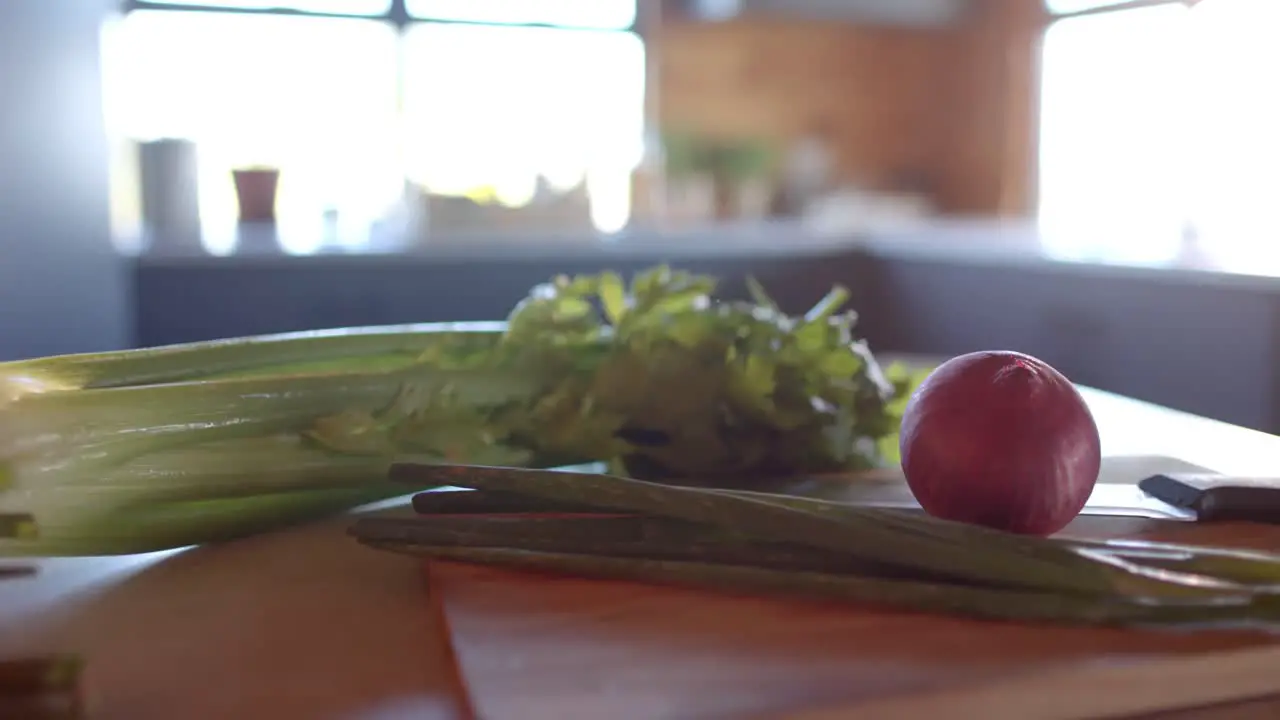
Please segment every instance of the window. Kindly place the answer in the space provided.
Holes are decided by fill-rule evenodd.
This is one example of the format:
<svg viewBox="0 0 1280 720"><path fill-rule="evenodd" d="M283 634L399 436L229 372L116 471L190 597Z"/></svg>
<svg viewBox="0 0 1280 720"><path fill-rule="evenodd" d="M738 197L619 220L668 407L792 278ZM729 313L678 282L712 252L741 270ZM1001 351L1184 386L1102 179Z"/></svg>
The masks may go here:
<svg viewBox="0 0 1280 720"><path fill-rule="evenodd" d="M321 240L322 210L330 204L366 222L394 202L402 186L397 177L397 50L395 29L379 21L193 12L139 11L127 15L111 35L108 93L108 126L129 141L176 137L197 142L201 212L210 249L224 252L235 238L236 203L230 170L239 166L265 164L282 168L278 205L282 241L301 243L288 249L304 250L307 236Z"/></svg>
<svg viewBox="0 0 1280 720"><path fill-rule="evenodd" d="M1077 250L1162 252L1154 243L1179 243L1184 207L1180 145L1184 143L1184 115L1179 111L1186 74L1181 67L1185 8L1180 5L1163 5L1112 14L1089 15L1061 20L1049 27L1044 40L1042 82L1040 210L1042 222L1056 241L1078 244ZM1134 240L1122 243L1110 234Z"/></svg>
<svg viewBox="0 0 1280 720"><path fill-rule="evenodd" d="M502 206L521 207L542 184L558 191L584 186L594 227L608 232L625 226L630 212L630 175L641 159L644 130L645 48L630 28L635 19L635 0L466 0L223 0L219 2L135 3L104 34L105 105L109 132L117 141L114 178L116 220L121 234L137 233L139 223L136 142L173 137L193 140L198 148L200 207L206 246L213 252L229 252L236 241L236 204L231 169L262 164L281 167L277 225L286 250L303 254L318 247L334 214L357 231L343 237L356 244L369 240L366 230L395 212L407 180L434 194L494 197Z"/></svg>
<svg viewBox="0 0 1280 720"><path fill-rule="evenodd" d="M1052 23L1044 37L1041 99L1040 216L1047 233L1062 251L1074 253L1104 252L1140 260L1166 260L1187 249L1187 241L1219 262L1246 266L1273 255L1280 261L1280 224L1268 203L1280 194L1280 105L1274 98L1272 68L1280 66L1280 49L1268 40L1280 29L1280 4L1270 0L1204 0L1197 3L1175 2L1064 16ZM1076 9L1104 3L1075 2Z"/></svg>
<svg viewBox="0 0 1280 720"><path fill-rule="evenodd" d="M1213 248L1224 262L1248 268L1263 260L1280 260L1280 219L1273 207L1280 194L1280 100L1276 91L1275 69L1280 67L1280 48L1274 41L1280 30L1280 4L1269 0L1211 0L1196 6L1192 12L1194 33L1188 56L1194 59L1187 75L1195 96L1186 111L1190 152L1186 169L1194 203L1192 219L1206 247Z"/></svg>
<svg viewBox="0 0 1280 720"><path fill-rule="evenodd" d="M519 205L532 197L540 174L554 187L565 190L584 180L593 200L591 213L597 227L612 229L625 224L629 208L629 175L641 160L644 129L644 50L638 38L630 34L534 27L491 27L457 24L429 24L411 28L405 38L405 117L414 132L406 137L410 177L431 191L454 194L489 185L504 203ZM456 72L441 72L439 68L458 68Z"/></svg>

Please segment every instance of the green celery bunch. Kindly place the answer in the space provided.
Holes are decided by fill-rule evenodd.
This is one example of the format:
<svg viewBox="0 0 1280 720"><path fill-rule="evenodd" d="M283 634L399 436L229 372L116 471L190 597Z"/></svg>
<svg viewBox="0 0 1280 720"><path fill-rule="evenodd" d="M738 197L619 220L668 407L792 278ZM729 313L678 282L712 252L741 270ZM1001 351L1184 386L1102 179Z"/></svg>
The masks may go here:
<svg viewBox="0 0 1280 720"><path fill-rule="evenodd" d="M864 468L891 461L906 378L888 379L864 344L853 335L854 314L839 312L848 292L837 287L803 317L788 317L752 282L753 303L714 302L715 279L660 267L635 276L629 287L617 274L558 278L534 289L505 322L366 328L278 335L0 364L0 517L33 519L18 536L0 540L0 555L108 554L150 551L239 537L403 494L405 489L384 479L388 465L398 457L536 468L602 460L648 479L708 478L734 486L764 476Z"/></svg>

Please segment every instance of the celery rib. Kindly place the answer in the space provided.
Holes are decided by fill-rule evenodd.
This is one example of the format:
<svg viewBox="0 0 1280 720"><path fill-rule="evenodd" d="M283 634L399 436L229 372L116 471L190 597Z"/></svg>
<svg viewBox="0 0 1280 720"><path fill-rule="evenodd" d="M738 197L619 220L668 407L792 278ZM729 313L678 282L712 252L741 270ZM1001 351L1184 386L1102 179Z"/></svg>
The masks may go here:
<svg viewBox="0 0 1280 720"><path fill-rule="evenodd" d="M271 493L242 498L220 498L191 501L149 503L63 524L55 521L42 523L38 537L0 540L0 556L19 557L50 556L94 556L142 553L238 539L282 528L299 522L337 515L358 506L402 495L405 488L378 483L363 487Z"/></svg>
<svg viewBox="0 0 1280 720"><path fill-rule="evenodd" d="M70 389L109 388L161 384L243 375L294 374L311 371L328 372L377 369L379 357L390 367L411 363L424 351L454 342L495 343L501 336L506 324L499 322L437 323L398 326L378 326L291 333L172 345L154 348L60 356L8 363L3 366L6 376L29 376Z"/></svg>
<svg viewBox="0 0 1280 720"><path fill-rule="evenodd" d="M625 466L638 474L731 477L864 467L877 461L877 449L896 429L889 385L852 331L852 315L834 314L844 294L836 291L804 319L788 318L757 288L760 306L710 302L715 279L661 268L636 276L628 290L617 276L562 278L534 289L505 322L427 324L290 333L138 350L46 358L0 364L0 513L30 513L41 530L40 542L22 546L60 553L105 548L162 549L175 543L247 533L234 512L261 518L302 519L350 501L381 498L385 467L398 456L540 468L595 460ZM211 507L208 523L196 516Z"/></svg>
<svg viewBox="0 0 1280 720"><path fill-rule="evenodd" d="M419 361L434 346L447 350L457 345L455 326L422 326L398 336L385 332L337 332L185 346L178 348L55 358L0 365L0 378L22 377L21 392L0 400L0 512L25 512L40 518L38 540L0 542L0 555L106 554L152 550L242 535L405 493L404 488L381 484L391 457L340 452L307 441L305 435L320 420L359 408L372 417L402 401L408 387L424 397L447 389L455 402L471 407L493 406L528 396L535 388L525 376L488 369L442 369ZM142 377L171 380L209 375L212 368L225 377L127 386ZM396 348L405 351L397 367L379 371L377 360ZM64 388L70 379L98 387ZM408 417L418 408L399 408Z"/></svg>

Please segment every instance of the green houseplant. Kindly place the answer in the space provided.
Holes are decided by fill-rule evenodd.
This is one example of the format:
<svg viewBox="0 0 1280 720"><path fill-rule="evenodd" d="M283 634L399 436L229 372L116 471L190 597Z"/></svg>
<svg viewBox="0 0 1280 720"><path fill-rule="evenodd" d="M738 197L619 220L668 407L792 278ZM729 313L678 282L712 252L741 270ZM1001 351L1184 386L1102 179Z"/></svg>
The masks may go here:
<svg viewBox="0 0 1280 720"><path fill-rule="evenodd" d="M748 182L768 176L774 166L774 152L767 143L755 139L722 138L682 131L664 132L665 168L668 179L708 178L712 184L716 219L729 219L738 211L738 199L744 185Z"/></svg>

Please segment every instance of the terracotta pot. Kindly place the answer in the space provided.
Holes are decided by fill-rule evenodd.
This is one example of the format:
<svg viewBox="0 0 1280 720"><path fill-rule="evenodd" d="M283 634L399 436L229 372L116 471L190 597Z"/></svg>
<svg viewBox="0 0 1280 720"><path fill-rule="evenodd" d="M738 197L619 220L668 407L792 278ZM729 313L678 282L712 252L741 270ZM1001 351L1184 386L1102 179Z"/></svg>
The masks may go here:
<svg viewBox="0 0 1280 720"><path fill-rule="evenodd" d="M279 170L272 168L234 170L233 175L239 207L239 216L241 221L259 222L275 220L275 209L279 176Z"/></svg>

